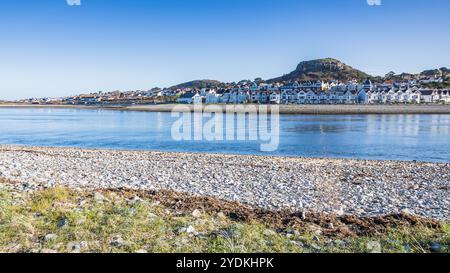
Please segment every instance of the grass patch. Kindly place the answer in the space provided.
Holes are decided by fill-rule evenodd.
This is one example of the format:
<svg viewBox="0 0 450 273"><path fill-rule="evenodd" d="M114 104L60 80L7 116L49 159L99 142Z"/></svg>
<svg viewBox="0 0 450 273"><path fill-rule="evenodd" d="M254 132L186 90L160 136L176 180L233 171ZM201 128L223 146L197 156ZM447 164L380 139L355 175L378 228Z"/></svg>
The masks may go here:
<svg viewBox="0 0 450 273"><path fill-rule="evenodd" d="M99 193L88 191L75 191L65 188L53 188L32 193L23 193L2 187L0 191L0 252L107 252L141 252L158 253L185 252L238 253L267 252L298 253L321 252L386 252L390 253L403 252L419 253L426 252L448 252L450 243L450 229L448 224L442 223L441 227L433 228L424 226L391 228L384 234L373 236L356 236L338 239L325 236L314 230L296 230L292 228L274 229L259 221L241 222L227 217L220 213L197 210L188 212L165 206L149 197L130 196L119 192L107 192Z"/></svg>

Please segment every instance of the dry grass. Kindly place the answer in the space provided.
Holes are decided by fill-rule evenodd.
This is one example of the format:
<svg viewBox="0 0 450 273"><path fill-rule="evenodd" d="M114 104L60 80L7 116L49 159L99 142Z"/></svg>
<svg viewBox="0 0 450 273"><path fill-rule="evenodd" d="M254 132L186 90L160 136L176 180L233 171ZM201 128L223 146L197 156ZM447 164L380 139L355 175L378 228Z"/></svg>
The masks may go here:
<svg viewBox="0 0 450 273"><path fill-rule="evenodd" d="M370 237L366 236L350 237L337 240L319 234L315 231L296 230L288 228L281 230L275 230L257 221L244 223L231 219L220 213L200 211L187 213L161 204L150 197L131 197L118 191L98 193L85 191L75 191L65 188L54 188L32 193L22 193L0 186L0 252L159 252L211 252L215 253L230 252L292 252L296 253L313 252L368 252L372 251L395 252L428 252L435 251L448 252L450 230L448 225L444 224L438 229L422 226L390 229L386 234Z"/></svg>

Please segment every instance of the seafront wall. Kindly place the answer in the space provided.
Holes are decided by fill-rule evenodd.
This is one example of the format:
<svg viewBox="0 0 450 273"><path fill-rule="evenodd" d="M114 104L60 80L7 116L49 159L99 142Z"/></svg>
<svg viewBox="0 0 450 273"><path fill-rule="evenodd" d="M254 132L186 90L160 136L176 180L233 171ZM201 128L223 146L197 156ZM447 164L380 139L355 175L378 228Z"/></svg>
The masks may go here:
<svg viewBox="0 0 450 273"><path fill-rule="evenodd" d="M272 105L277 107L280 114L297 114L320 115L327 115L362 114L450 114L450 105ZM170 112L177 105L169 104L167 105L156 105L134 106L124 107L125 110L143 111L162 112ZM202 107L208 112L208 108L220 108L225 112L228 105L214 105L214 107L207 105ZM186 105L186 108L190 111L194 110L194 105ZM239 107L236 107L235 112L240 112ZM258 109L258 105L256 105L256 109ZM269 113L270 111L270 107L268 107Z"/></svg>
<svg viewBox="0 0 450 273"><path fill-rule="evenodd" d="M359 114L450 114L450 105L277 105L280 114L330 115ZM110 110L133 111L162 112L169 112L173 111L175 107L180 109L180 104L139 105L131 106L94 106L72 105L35 105L13 104L0 104L0 108L18 108L22 107L43 108L62 108L85 109L101 109ZM225 112L227 105L203 105L203 109L207 111L214 106L215 110L218 108ZM194 105L182 105L185 110L183 111L194 111ZM242 112L241 108L237 107L232 111L237 112ZM255 105L257 110L259 105Z"/></svg>

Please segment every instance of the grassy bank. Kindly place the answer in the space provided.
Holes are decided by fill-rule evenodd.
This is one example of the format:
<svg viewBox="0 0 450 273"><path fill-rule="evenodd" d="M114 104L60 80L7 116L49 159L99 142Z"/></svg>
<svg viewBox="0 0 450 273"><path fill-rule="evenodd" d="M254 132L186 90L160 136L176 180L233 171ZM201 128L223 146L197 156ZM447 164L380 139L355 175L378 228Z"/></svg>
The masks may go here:
<svg viewBox="0 0 450 273"><path fill-rule="evenodd" d="M296 229L292 227L277 228L273 226L267 226L258 220L242 221L235 219L230 213L214 212L204 208L179 209L182 205L169 206L150 196L140 196L119 191L105 191L101 192L74 190L63 188L55 188L29 192L17 191L0 183L0 252L42 252L46 253L65 252L224 252L295 252L299 253L318 252L449 252L450 230L449 225L443 223L434 228L426 225L404 226L390 228L381 233L355 236L329 236L320 232L320 227L311 225L306 228Z"/></svg>

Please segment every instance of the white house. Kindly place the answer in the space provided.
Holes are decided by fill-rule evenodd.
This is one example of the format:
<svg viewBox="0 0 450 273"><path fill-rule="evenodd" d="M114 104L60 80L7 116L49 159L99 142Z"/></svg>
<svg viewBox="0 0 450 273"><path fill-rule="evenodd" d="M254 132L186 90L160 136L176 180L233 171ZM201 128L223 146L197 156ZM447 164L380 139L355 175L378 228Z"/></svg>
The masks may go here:
<svg viewBox="0 0 450 273"><path fill-rule="evenodd" d="M212 89L213 90L208 90L210 91L205 94L205 103L208 104L216 104L220 102L220 96L216 91Z"/></svg>
<svg viewBox="0 0 450 273"><path fill-rule="evenodd" d="M433 97L434 91L432 90L420 90L420 101L423 103L432 103L433 101Z"/></svg>
<svg viewBox="0 0 450 273"><path fill-rule="evenodd" d="M442 90L440 91L441 93L440 102L443 103L450 103L450 91L448 90L444 91L446 90Z"/></svg>
<svg viewBox="0 0 450 273"><path fill-rule="evenodd" d="M302 90L298 92L297 95L297 102L300 104L305 104L306 102L306 92Z"/></svg>
<svg viewBox="0 0 450 273"><path fill-rule="evenodd" d="M259 102L265 104L263 103L268 103L270 100L270 93L266 92L261 92L259 96Z"/></svg>
<svg viewBox="0 0 450 273"><path fill-rule="evenodd" d="M203 102L204 97L202 96L198 93L187 92L179 97L177 100L178 103L190 104L195 103L193 104L198 104Z"/></svg>
<svg viewBox="0 0 450 273"><path fill-rule="evenodd" d="M364 89L362 89L358 92L356 102L364 104L367 104L368 102L368 98L367 91L371 89L362 88Z"/></svg>
<svg viewBox="0 0 450 273"><path fill-rule="evenodd" d="M246 91L233 91L235 92L231 92L229 98L228 102L237 104L244 103L250 100L250 97L248 92Z"/></svg>
<svg viewBox="0 0 450 273"><path fill-rule="evenodd" d="M194 104L199 104L203 102L203 98L205 98L198 93L196 93L193 97L192 99Z"/></svg>
<svg viewBox="0 0 450 273"><path fill-rule="evenodd" d="M280 104L281 102L281 96L279 92L272 92L269 97L270 103L276 104Z"/></svg>
<svg viewBox="0 0 450 273"><path fill-rule="evenodd" d="M188 92L184 94L179 97L177 101L178 103L191 104L192 104L194 100L193 99L195 95L199 95L191 92Z"/></svg>

